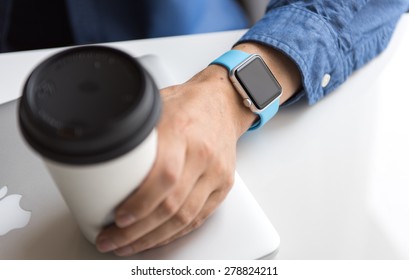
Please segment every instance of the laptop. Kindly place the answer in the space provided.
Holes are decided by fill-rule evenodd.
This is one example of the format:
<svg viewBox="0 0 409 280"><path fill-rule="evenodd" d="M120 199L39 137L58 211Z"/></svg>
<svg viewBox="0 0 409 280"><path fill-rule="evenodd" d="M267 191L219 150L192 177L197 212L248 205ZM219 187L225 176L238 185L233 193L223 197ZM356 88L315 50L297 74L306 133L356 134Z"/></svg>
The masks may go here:
<svg viewBox="0 0 409 280"><path fill-rule="evenodd" d="M0 259L124 259L111 253L103 254L98 252L96 248L84 238L41 160L25 143L20 134L17 124L17 115L18 99L0 105ZM280 239L275 229L237 173L236 172L235 184L226 199L209 219L198 229L168 245L137 254L127 259L147 259L151 260L162 259L194 260L229 259L257 259L274 257L278 250ZM170 72L156 56L149 55L138 58L152 75L160 88L175 84Z"/></svg>

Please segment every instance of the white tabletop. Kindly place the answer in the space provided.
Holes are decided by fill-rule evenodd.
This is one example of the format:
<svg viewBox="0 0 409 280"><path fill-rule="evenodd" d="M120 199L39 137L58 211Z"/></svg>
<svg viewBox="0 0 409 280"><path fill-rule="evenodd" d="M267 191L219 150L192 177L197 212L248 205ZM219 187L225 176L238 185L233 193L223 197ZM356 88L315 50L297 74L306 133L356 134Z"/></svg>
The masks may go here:
<svg viewBox="0 0 409 280"><path fill-rule="evenodd" d="M409 60L409 14L401 20L389 46L385 52L356 73L340 88L314 106L309 106L302 102L283 110L261 130L246 134L238 144L237 170L275 226L281 237L281 246L278 259L392 259L409 258L409 202L409 173L406 169L409 165L409 131L408 127L409 113L409 90L407 84L407 71ZM147 54L157 54L169 68L175 70L176 80L182 82L204 67L233 44L243 31L219 33L114 43L110 45L120 48L136 56ZM18 97L24 80L35 65L59 49L0 54L0 104Z"/></svg>

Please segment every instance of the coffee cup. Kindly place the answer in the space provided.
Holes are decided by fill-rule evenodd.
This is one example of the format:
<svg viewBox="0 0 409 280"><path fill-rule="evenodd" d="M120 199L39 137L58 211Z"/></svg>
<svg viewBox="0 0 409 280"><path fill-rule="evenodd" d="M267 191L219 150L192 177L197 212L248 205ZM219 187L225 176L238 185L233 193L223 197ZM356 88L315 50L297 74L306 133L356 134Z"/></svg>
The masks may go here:
<svg viewBox="0 0 409 280"><path fill-rule="evenodd" d="M42 158L48 170L85 237L93 244L101 229L114 221L114 211L117 206L136 190L149 172L155 160L157 147L157 132L155 127L160 115L161 105L159 92L153 80L139 62L129 55L116 49L100 46L87 46L68 49L49 57L35 68L25 83L19 106L18 117L21 132L26 141Z"/></svg>

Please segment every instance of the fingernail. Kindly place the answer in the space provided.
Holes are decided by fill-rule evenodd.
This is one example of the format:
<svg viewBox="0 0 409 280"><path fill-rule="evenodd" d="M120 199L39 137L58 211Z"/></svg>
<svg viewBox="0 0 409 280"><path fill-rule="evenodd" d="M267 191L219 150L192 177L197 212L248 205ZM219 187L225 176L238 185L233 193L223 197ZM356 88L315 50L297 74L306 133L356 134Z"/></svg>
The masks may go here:
<svg viewBox="0 0 409 280"><path fill-rule="evenodd" d="M126 213L124 214L119 214L117 218L116 219L116 225L121 228L126 227L134 223L136 220L134 216Z"/></svg>
<svg viewBox="0 0 409 280"><path fill-rule="evenodd" d="M107 239L102 239L104 240L98 241L97 246L98 250L103 253L109 252L114 250L118 248L117 247L111 240Z"/></svg>
<svg viewBox="0 0 409 280"><path fill-rule="evenodd" d="M128 256L133 254L133 250L132 247L128 246L126 247L125 247L115 250L114 253L119 256Z"/></svg>

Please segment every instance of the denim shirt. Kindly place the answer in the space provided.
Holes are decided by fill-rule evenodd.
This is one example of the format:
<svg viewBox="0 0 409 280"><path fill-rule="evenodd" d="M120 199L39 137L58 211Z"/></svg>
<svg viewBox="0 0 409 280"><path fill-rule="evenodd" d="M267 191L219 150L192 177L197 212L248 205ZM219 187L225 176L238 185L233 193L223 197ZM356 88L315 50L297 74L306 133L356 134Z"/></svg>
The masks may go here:
<svg viewBox="0 0 409 280"><path fill-rule="evenodd" d="M382 51L387 45L399 17L409 9L409 0L345 0L341 1L327 0L272 0L269 4L265 16L252 27L238 42L255 41L276 48L290 57L297 65L302 75L303 87L287 104L306 96L310 104L315 103L346 80L349 75ZM141 1L127 0L116 1L106 0L66 0L67 11L69 16L73 35L77 44L92 43L140 38L196 33L245 28L247 22L237 0L145 0ZM10 15L12 0L0 0L0 51L7 50L6 38Z"/></svg>
<svg viewBox="0 0 409 280"><path fill-rule="evenodd" d="M289 100L287 104L306 96L309 103L313 104L332 91L347 79L350 74L380 53L387 45L400 16L409 9L409 0L345 0L341 1L325 0L307 0L303 1L291 0L272 0L269 4L265 16L259 21L241 38L239 42L254 41L276 48L289 56L297 65L302 75L303 89Z"/></svg>

